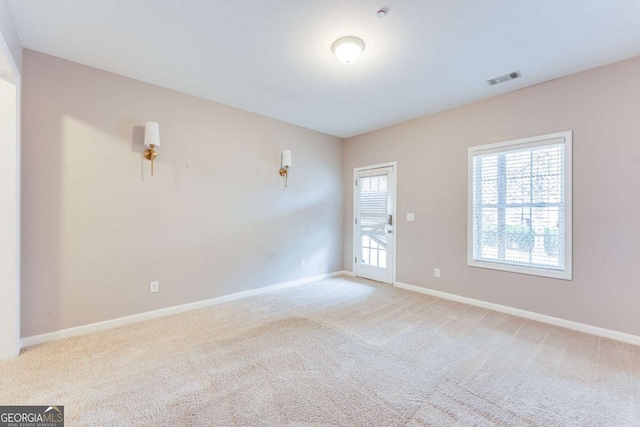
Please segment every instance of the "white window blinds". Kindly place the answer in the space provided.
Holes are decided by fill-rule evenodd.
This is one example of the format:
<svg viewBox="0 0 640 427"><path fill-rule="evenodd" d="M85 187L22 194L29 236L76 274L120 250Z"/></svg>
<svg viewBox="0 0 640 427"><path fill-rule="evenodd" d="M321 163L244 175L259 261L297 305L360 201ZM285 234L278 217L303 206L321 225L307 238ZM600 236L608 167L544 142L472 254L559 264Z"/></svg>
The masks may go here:
<svg viewBox="0 0 640 427"><path fill-rule="evenodd" d="M470 254L469 265L564 278L570 278L570 223L570 188L566 173L571 171L567 161L570 156L570 136L560 137L554 135L470 149Z"/></svg>
<svg viewBox="0 0 640 427"><path fill-rule="evenodd" d="M368 176L360 178L360 212L362 223L374 227L383 227L386 225L388 213L388 200L387 175L379 175L377 176Z"/></svg>
<svg viewBox="0 0 640 427"><path fill-rule="evenodd" d="M388 219L388 174L383 175L367 176L360 176L359 193L359 208L362 252L360 258L361 263L377 267L386 268L388 238L386 230Z"/></svg>

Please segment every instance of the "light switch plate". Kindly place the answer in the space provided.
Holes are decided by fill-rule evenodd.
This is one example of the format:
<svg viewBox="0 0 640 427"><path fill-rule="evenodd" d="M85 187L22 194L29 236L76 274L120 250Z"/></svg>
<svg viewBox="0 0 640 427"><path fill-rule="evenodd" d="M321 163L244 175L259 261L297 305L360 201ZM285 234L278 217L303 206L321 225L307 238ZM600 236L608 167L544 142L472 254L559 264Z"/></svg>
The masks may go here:
<svg viewBox="0 0 640 427"><path fill-rule="evenodd" d="M415 219L415 214L413 213L407 213L407 221L414 221Z"/></svg>

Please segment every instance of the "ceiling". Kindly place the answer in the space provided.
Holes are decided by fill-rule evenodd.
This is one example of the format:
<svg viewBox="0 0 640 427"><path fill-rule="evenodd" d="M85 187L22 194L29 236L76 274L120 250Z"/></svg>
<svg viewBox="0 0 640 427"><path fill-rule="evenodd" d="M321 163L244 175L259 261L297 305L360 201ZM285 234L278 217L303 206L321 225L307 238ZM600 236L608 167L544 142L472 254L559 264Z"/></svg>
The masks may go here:
<svg viewBox="0 0 640 427"><path fill-rule="evenodd" d="M347 137L612 62L640 55L640 0L305 0L57 0L8 0L8 4L24 47L341 137ZM329 48L334 40L347 34L361 37L367 46L358 63L347 65L338 62ZM492 87L487 86L485 79L519 69L523 78ZM378 18L375 11L384 6L390 11L385 18Z"/></svg>

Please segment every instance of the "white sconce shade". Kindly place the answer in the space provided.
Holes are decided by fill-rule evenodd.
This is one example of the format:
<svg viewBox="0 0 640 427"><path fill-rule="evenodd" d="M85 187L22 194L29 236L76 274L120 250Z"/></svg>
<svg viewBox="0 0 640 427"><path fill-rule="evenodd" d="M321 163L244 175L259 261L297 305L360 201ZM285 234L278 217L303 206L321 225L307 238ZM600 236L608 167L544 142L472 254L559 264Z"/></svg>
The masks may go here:
<svg viewBox="0 0 640 427"><path fill-rule="evenodd" d="M287 168L292 166L291 151L292 150L284 150L282 154L282 166L283 168Z"/></svg>
<svg viewBox="0 0 640 427"><path fill-rule="evenodd" d="M159 131L159 127L158 123L154 122L145 122L145 133L144 142L145 146L149 146L153 145L159 148L160 144Z"/></svg>

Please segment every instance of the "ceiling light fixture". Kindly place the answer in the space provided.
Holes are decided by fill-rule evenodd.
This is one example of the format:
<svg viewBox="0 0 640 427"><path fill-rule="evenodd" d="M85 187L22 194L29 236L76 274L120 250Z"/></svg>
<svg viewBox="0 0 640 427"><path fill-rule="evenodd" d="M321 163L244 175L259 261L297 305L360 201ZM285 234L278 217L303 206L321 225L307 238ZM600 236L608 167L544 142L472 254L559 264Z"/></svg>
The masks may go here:
<svg viewBox="0 0 640 427"><path fill-rule="evenodd" d="M339 39L334 42L331 47L332 50L340 62L347 64L350 64L356 62L365 48L364 42L359 38L352 36L347 36Z"/></svg>

